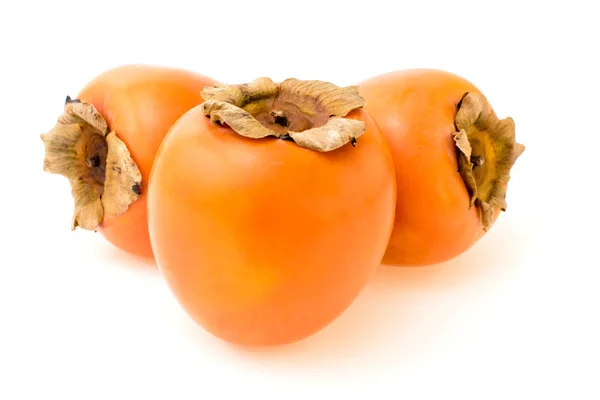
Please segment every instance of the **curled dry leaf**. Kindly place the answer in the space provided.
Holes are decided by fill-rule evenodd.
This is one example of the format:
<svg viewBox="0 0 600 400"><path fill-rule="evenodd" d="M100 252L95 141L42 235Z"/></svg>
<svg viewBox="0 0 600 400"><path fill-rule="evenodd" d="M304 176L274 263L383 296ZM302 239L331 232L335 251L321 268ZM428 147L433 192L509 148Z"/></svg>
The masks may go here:
<svg viewBox="0 0 600 400"><path fill-rule="evenodd" d="M241 108L233 104L227 102L214 100L206 100L202 105L203 113L210 118L213 123L221 125L227 124L231 129L245 137L256 139L272 136L279 137L280 134L264 126L248 112Z"/></svg>
<svg viewBox="0 0 600 400"><path fill-rule="evenodd" d="M102 202L105 212L110 215L120 215L128 209L129 205L136 201L141 192L141 173L132 159L129 151L124 143L117 136L113 131L107 135L107 140L108 152L106 160L106 179L104 189L102 196Z"/></svg>
<svg viewBox="0 0 600 400"><path fill-rule="evenodd" d="M327 152L334 150L348 143L355 144L357 139L366 129L366 124L361 121L336 117L331 119L323 126L299 132L288 132L291 138L300 146L314 150Z"/></svg>

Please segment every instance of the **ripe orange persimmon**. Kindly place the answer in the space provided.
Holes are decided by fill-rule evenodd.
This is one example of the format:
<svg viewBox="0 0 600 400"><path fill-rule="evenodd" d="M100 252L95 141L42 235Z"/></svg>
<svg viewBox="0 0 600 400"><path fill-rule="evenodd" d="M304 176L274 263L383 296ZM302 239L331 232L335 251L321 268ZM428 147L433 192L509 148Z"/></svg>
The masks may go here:
<svg viewBox="0 0 600 400"><path fill-rule="evenodd" d="M204 94L206 102L185 114L170 130L157 154L150 181L148 198L150 235L157 263L174 295L190 316L210 333L232 343L246 345L269 345L293 342L315 333L339 316L353 301L380 265L392 229L395 205L395 181L392 158L385 140L370 117L362 108L363 101L355 87L341 88L325 82L289 79L277 84L266 77L244 85L206 87Z"/></svg>
<svg viewBox="0 0 600 400"><path fill-rule="evenodd" d="M505 196L511 168L525 147L515 142L515 125L511 118L499 120L484 96L475 86L463 78L448 72L429 69L415 69L394 72L374 77L359 83L359 90L366 102L365 109L373 116L391 148L397 177L397 203L394 229L383 263L398 265L426 265L448 260L466 251L492 226L500 211L506 209Z"/></svg>
<svg viewBox="0 0 600 400"><path fill-rule="evenodd" d="M78 227L89 230L100 231L107 240L125 251L148 258L152 257L147 226L147 216L145 188L156 152L164 136L175 121L188 110L202 102L201 91L207 85L213 84L214 80L199 74L179 69L144 65L124 65L104 72L89 82L81 91L75 100L67 97L64 111L55 127L49 132L42 135L46 152L44 168L47 172L65 175L71 183L75 206L71 229Z"/></svg>

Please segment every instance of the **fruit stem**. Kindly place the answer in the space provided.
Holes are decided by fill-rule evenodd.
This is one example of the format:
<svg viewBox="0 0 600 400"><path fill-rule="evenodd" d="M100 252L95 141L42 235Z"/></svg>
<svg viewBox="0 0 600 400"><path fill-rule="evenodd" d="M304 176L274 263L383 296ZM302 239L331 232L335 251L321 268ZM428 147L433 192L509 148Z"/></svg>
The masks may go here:
<svg viewBox="0 0 600 400"><path fill-rule="evenodd" d="M273 116L273 122L278 125L285 127L289 126L289 122L287 117L284 111L278 110L275 110L271 111L270 115Z"/></svg>
<svg viewBox="0 0 600 400"><path fill-rule="evenodd" d="M458 156L459 171L464 181L470 196L470 206L476 205L480 211L483 230L488 230L497 215L497 211L505 211L507 207L506 196L507 185L510 178L510 171L518 158L525 150L525 146L516 142L515 137L515 124L511 117L499 120L484 95L473 93L466 93L460 101L455 119L456 131L454 135Z"/></svg>
<svg viewBox="0 0 600 400"><path fill-rule="evenodd" d="M240 135L249 138L260 139L271 137L292 141L301 147L322 152L332 151L350 143L355 147L357 139L367 130L364 122L344 117L352 111L364 106L364 99L358 94L358 88L354 86L341 88L327 82L319 81L305 81L294 79L287 79L278 84L267 78L260 78L247 84L235 85L218 85L206 87L201 94L205 100L202 106L204 114L215 124L226 125Z"/></svg>
<svg viewBox="0 0 600 400"><path fill-rule="evenodd" d="M62 175L69 179L75 206L71 228L80 227L87 230L96 230L101 223L105 215L121 215L141 194L141 174L124 143L117 136L115 132L109 132L106 121L93 105L85 103L67 96L63 113L59 118L55 126L48 132L40 135L45 147L44 170L50 173Z"/></svg>

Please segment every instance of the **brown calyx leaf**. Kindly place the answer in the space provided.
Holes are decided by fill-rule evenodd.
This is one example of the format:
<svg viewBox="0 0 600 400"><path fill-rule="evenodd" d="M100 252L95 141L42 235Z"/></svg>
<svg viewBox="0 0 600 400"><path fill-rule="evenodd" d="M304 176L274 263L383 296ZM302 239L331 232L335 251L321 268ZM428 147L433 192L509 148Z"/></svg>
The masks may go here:
<svg viewBox="0 0 600 400"><path fill-rule="evenodd" d="M74 212L72 220L72 229L79 227L88 230L96 230L106 214L111 215L120 215L137 199L140 193L141 174L125 145L113 132L109 133L106 121L93 105L76 100L72 100L68 97L62 114L53 128L49 132L40 135L45 147L44 171L65 176L69 180L74 201Z"/></svg>
<svg viewBox="0 0 600 400"><path fill-rule="evenodd" d="M344 118L350 111L364 106L364 100L359 94L357 86L339 87L328 82L313 80L304 81L292 78L278 84L267 78L259 78L252 82L240 85L217 85L205 88L202 94L205 101L202 105L203 113L215 124L226 125L242 136L255 139L270 137L290 139L300 146L309 149L322 152L332 151L349 143L355 145L356 141L366 130L366 124L361 121Z"/></svg>
<svg viewBox="0 0 600 400"><path fill-rule="evenodd" d="M278 85L269 78L263 77L255 80L249 83L237 85L227 85L218 83L211 86L205 87L202 93L203 100L215 100L225 102L242 108L258 100L270 98L274 96L278 93L279 89Z"/></svg>
<svg viewBox="0 0 600 400"><path fill-rule="evenodd" d="M129 205L136 201L141 193L141 183L142 177L140 172L124 142L120 140L114 132L110 132L107 136L107 141L108 151L106 161L106 177L102 199L104 210L107 214L115 216L120 215L128 209Z"/></svg>
<svg viewBox="0 0 600 400"><path fill-rule="evenodd" d="M99 223L103 220L104 212L102 201L96 190L93 186L78 180L70 180L72 188L72 193L75 203L73 217L71 223L71 229L73 230L80 227L86 230L96 230Z"/></svg>
<svg viewBox="0 0 600 400"><path fill-rule="evenodd" d="M326 152L334 150L348 143L355 144L356 139L366 131L366 124L362 121L346 119L347 118L333 117L323 126L299 132L288 131L288 134L299 146L314 150Z"/></svg>
<svg viewBox="0 0 600 400"><path fill-rule="evenodd" d="M510 172L518 157L525 151L525 146L516 142L515 135L515 125L512 118L498 119L484 96L476 93L467 93L461 101L455 119L457 131L453 134L458 154L458 163L459 171L464 181L470 196L470 206L476 205L480 209L483 229L487 231L493 222L497 210L505 211L507 207L505 199L507 186L510 176Z"/></svg>
<svg viewBox="0 0 600 400"><path fill-rule="evenodd" d="M58 124L66 125L73 124L77 124L84 122L97 130L98 133L104 136L108 133L107 123L94 106L90 104L82 102L76 99L74 100L67 96L67 97L63 114L58 119Z"/></svg>
<svg viewBox="0 0 600 400"><path fill-rule="evenodd" d="M226 124L236 132L245 137L256 139L272 136L279 137L279 133L272 131L263 125L248 112L238 106L224 101L214 100L207 100L201 104L203 113L211 119L211 122L220 125Z"/></svg>
<svg viewBox="0 0 600 400"><path fill-rule="evenodd" d="M471 195L470 198L470 206L475 205L476 199L477 185L475 181L475 178L472 172L473 168L473 165L471 161L471 146L467 137L467 133L462 129L454 134L454 138L455 144L460 152L460 155L458 159L459 167L459 171Z"/></svg>

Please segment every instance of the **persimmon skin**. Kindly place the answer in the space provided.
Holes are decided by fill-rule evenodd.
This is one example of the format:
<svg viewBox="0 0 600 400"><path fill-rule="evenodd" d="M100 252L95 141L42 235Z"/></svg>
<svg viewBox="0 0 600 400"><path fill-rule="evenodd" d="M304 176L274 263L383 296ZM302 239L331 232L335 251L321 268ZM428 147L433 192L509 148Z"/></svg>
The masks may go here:
<svg viewBox="0 0 600 400"><path fill-rule="evenodd" d="M106 215L97 230L111 243L129 253L149 259L153 257L147 225L146 187L156 152L165 135L176 120L187 111L203 101L200 93L205 86L215 83L213 79L194 72L174 68L146 65L129 64L107 70L90 81L80 92L77 97L81 101L93 104L106 121L108 125L127 146L142 175L141 194L125 213L118 216Z"/></svg>
<svg viewBox="0 0 600 400"><path fill-rule="evenodd" d="M148 198L150 235L158 266L179 303L198 324L216 337L234 344L255 346L283 344L298 341L319 331L339 316L354 300L380 265L393 225L396 193L393 163L385 140L368 114L360 109L351 112L347 118L358 118L367 123L367 131L359 138L355 148L349 144L330 153L322 153L299 147L295 143L274 138L254 139L242 137L230 129L214 125L202 113L200 106L185 114L173 127L158 152L151 176Z"/></svg>
<svg viewBox="0 0 600 400"><path fill-rule="evenodd" d="M481 93L472 83L457 75L445 71L430 69L412 69L382 74L359 83L359 90L366 102L366 109L376 121L390 147L394 160L398 190L394 229L383 262L390 265L409 266L431 265L449 260L463 253L475 244L484 234L479 212L476 206L469 207L469 194L458 170L457 150L452 135L455 130L454 119L459 102L466 92Z"/></svg>

